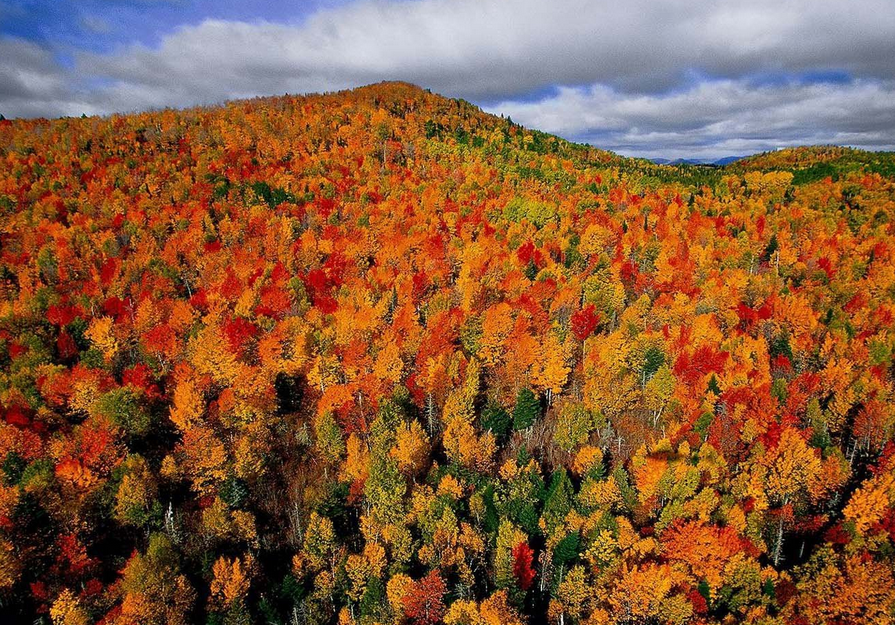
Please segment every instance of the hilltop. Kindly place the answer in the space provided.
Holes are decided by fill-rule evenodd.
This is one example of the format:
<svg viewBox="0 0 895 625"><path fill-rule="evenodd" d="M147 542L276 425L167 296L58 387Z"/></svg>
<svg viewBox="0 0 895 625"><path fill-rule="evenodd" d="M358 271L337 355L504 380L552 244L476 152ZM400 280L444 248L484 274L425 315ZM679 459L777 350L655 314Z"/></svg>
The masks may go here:
<svg viewBox="0 0 895 625"><path fill-rule="evenodd" d="M562 140L404 83L384 83L346 92L237 101L220 106L90 118L0 121L0 610L4 623L300 623L462 625L537 623L883 623L895 611L895 403L895 178L892 155L835 148L803 148L754 156L720 167L657 164Z"/></svg>

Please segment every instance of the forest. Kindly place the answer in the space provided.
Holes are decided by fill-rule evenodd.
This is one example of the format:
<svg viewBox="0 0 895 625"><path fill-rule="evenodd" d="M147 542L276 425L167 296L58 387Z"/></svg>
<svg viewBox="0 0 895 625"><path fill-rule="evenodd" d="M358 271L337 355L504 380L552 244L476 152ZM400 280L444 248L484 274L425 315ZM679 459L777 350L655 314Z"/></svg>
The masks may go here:
<svg viewBox="0 0 895 625"><path fill-rule="evenodd" d="M0 619L4 624L411 625L685 625L886 625L895 618L895 155L821 146L763 153L722 167L660 165L569 142L408 84L384 83L344 92L235 101L219 106L94 117L0 121Z"/></svg>

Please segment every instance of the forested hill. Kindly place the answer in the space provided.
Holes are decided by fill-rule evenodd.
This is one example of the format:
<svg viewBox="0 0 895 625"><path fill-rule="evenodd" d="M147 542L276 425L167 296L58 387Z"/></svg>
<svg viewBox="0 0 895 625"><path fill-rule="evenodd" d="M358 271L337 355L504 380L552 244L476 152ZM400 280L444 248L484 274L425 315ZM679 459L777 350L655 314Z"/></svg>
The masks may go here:
<svg viewBox="0 0 895 625"><path fill-rule="evenodd" d="M838 148L803 148L760 155L722 167L658 165L567 142L406 84L386 83L342 93L233 102L224 106L95 118L0 121L0 622L64 625L303 623L451 625L750 623L768 625L887 623L895 616L895 367L895 157Z"/></svg>

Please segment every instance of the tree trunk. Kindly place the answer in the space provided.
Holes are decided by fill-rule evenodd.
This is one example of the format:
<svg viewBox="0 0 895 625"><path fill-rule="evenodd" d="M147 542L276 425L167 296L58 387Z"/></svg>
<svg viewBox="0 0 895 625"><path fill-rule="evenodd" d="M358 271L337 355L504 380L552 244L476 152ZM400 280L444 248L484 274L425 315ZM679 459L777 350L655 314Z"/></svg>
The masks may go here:
<svg viewBox="0 0 895 625"><path fill-rule="evenodd" d="M783 517L781 516L779 521L778 530L777 541L774 554L774 565L776 568L779 564L783 541Z"/></svg>

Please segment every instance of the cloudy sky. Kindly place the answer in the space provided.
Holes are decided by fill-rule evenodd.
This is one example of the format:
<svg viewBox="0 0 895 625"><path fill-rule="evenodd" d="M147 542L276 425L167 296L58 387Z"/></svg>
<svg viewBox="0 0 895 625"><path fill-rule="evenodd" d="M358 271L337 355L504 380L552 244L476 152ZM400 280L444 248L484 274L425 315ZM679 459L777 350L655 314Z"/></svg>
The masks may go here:
<svg viewBox="0 0 895 625"><path fill-rule="evenodd" d="M895 149L895 0L270 0L0 0L0 112L7 117L81 115L211 103L247 96L336 90L384 80L406 80L450 96L462 97L523 124L629 155L710 158L751 153L790 145L832 143L875 149Z"/></svg>

